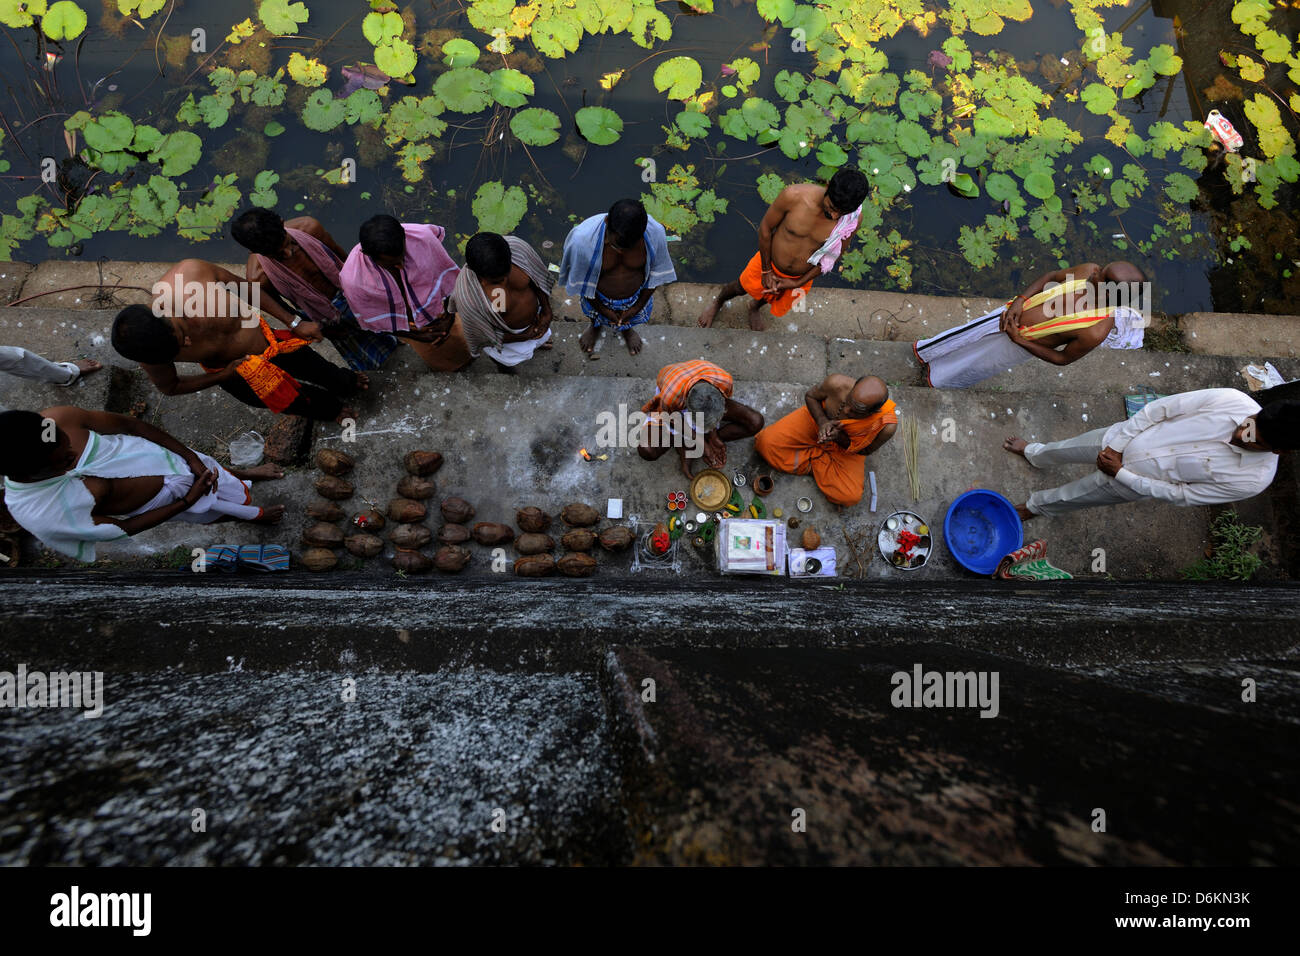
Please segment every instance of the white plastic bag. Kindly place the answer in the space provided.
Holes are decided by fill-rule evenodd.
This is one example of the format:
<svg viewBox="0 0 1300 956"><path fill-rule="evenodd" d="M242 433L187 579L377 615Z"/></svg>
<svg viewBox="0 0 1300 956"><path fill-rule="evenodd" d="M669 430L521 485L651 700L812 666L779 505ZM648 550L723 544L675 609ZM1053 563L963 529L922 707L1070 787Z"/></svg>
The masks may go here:
<svg viewBox="0 0 1300 956"><path fill-rule="evenodd" d="M229 443L229 454L232 467L243 468L255 466L261 463L263 458L265 439L261 434L255 431L249 431L240 435Z"/></svg>

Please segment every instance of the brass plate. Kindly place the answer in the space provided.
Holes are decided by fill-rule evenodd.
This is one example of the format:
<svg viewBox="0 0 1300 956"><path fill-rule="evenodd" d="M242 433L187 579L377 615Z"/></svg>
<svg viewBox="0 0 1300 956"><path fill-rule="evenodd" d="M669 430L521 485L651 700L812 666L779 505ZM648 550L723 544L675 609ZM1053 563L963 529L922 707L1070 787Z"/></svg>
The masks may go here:
<svg viewBox="0 0 1300 956"><path fill-rule="evenodd" d="M690 497L696 506L705 511L716 511L721 508L730 500L732 493L732 485L726 475L715 469L706 469L693 478L690 488Z"/></svg>

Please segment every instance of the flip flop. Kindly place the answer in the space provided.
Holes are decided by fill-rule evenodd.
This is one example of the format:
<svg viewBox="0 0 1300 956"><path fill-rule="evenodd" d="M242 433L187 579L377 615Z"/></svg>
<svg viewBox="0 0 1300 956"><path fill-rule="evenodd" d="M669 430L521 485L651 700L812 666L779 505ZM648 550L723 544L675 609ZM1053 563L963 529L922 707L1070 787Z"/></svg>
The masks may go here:
<svg viewBox="0 0 1300 956"><path fill-rule="evenodd" d="M206 566L230 573L236 572L238 564L238 548L230 545L215 545L207 548L205 552L205 560Z"/></svg>
<svg viewBox="0 0 1300 956"><path fill-rule="evenodd" d="M238 562L240 566L253 570L267 572L289 570L290 557L289 552L285 547L278 545L243 545L238 550Z"/></svg>

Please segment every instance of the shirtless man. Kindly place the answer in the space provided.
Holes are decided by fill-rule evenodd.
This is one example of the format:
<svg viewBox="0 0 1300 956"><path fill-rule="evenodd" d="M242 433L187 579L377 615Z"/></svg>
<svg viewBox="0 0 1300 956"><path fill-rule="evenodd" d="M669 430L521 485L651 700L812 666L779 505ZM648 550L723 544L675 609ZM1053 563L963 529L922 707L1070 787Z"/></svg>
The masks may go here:
<svg viewBox="0 0 1300 956"><path fill-rule="evenodd" d="M466 265L459 275L454 289L453 304L462 325L471 355L487 354L502 372L514 372L514 367L531 358L536 351L550 349L552 310L550 292L553 281L545 264L528 243L517 237L484 232L470 238L465 247Z"/></svg>
<svg viewBox="0 0 1300 956"><path fill-rule="evenodd" d="M812 474L818 487L832 503L844 507L858 504L864 493L865 457L874 453L891 439L896 432L898 420L895 403L890 399L886 383L877 376L864 376L856 380L837 372L806 392L804 405L763 429L755 438L755 450L774 468L790 474Z"/></svg>
<svg viewBox="0 0 1300 956"><path fill-rule="evenodd" d="M734 378L716 364L702 360L689 360L664 367L658 372L655 395L641 407L647 419L637 453L645 460L654 461L663 456L671 446L677 449L681 470L688 480L693 478L690 459L703 457L707 467L722 468L727 458L725 444L754 436L764 427L764 417L759 411L733 399Z"/></svg>
<svg viewBox="0 0 1300 956"><path fill-rule="evenodd" d="M52 548L83 561L94 560L94 543L137 534L174 518L202 524L237 518L267 525L280 521L285 510L283 504L261 509L253 506L245 481L283 478L281 469L268 463L249 469L223 469L215 460L194 451L154 426L138 418L59 405L39 412L11 411L0 414L0 472L5 475L5 498L14 519Z"/></svg>
<svg viewBox="0 0 1300 956"><path fill-rule="evenodd" d="M572 294L578 296L582 311L593 322L580 338L580 347L587 353L593 352L601 327L611 327L621 332L630 354L637 355L644 345L635 327L649 322L653 309L653 295L656 288L677 280L667 247L664 227L648 215L643 205L637 200L625 199L616 202L606 215L591 217L574 227L566 238L558 282Z"/></svg>
<svg viewBox="0 0 1300 956"><path fill-rule="evenodd" d="M1140 348L1146 323L1145 274L1130 262L1117 261L1103 267L1090 262L1048 272L998 310L914 344L914 352L925 368L928 383L935 388L965 388L1033 358L1058 366L1070 365L1102 344L1119 349Z"/></svg>
<svg viewBox="0 0 1300 956"><path fill-rule="evenodd" d="M816 276L824 271L821 256L814 256L830 240L840 218L856 214L868 192L867 178L857 169L845 168L836 172L828 185L802 184L787 186L768 209L759 226L759 251L749 262L739 279L722 287L715 298L699 317L698 324L706 328L711 326L721 306L730 299L747 292L752 298L748 315L749 326L756 331L762 331L766 324L757 312L765 302L769 304L772 316L778 318L786 314L795 301L806 294ZM835 251L825 253L838 258L851 235L844 237Z"/></svg>
<svg viewBox="0 0 1300 956"><path fill-rule="evenodd" d="M341 397L369 388L367 376L332 365L307 347L322 337L319 324L292 315L272 299L261 300L257 311L234 291L250 288L245 280L210 262L187 258L171 269L154 286L154 308L136 304L123 309L113 322L112 345L125 358L138 362L162 394L182 396L217 385L247 405L320 420L355 419L356 411L344 405ZM179 375L175 362L195 362L204 368L202 375ZM263 311L281 321L288 330L273 331L262 315Z"/></svg>
<svg viewBox="0 0 1300 956"><path fill-rule="evenodd" d="M246 269L247 279L275 297L277 302L300 312L305 319L318 323L324 334L350 367L360 372L380 368L399 344L392 335L361 329L340 288L339 273L347 253L317 219L305 215L286 221L269 209L254 207L241 214L232 224L231 232L236 241L250 251Z"/></svg>

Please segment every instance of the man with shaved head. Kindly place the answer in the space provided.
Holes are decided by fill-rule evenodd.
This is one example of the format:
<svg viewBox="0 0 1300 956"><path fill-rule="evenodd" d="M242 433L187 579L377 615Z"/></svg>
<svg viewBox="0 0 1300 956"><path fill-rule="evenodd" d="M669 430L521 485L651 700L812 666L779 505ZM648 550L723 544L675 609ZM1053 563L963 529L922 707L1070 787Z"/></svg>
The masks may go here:
<svg viewBox="0 0 1300 956"><path fill-rule="evenodd" d="M966 388L1034 358L1059 366L1070 365L1100 345L1116 349L1141 349L1150 304L1145 275L1132 263L1117 261L1103 267L1090 262L1046 273L1004 305L979 318L914 344L914 352L924 367L928 384L936 388Z"/></svg>
<svg viewBox="0 0 1300 956"><path fill-rule="evenodd" d="M832 503L842 506L854 506L863 498L867 457L890 440L897 428L898 418L895 403L889 399L886 383L877 376L864 376L855 380L843 374L831 374L821 384L805 393L805 405L763 429L755 438L755 449L774 468L790 474L812 474L818 487Z"/></svg>

